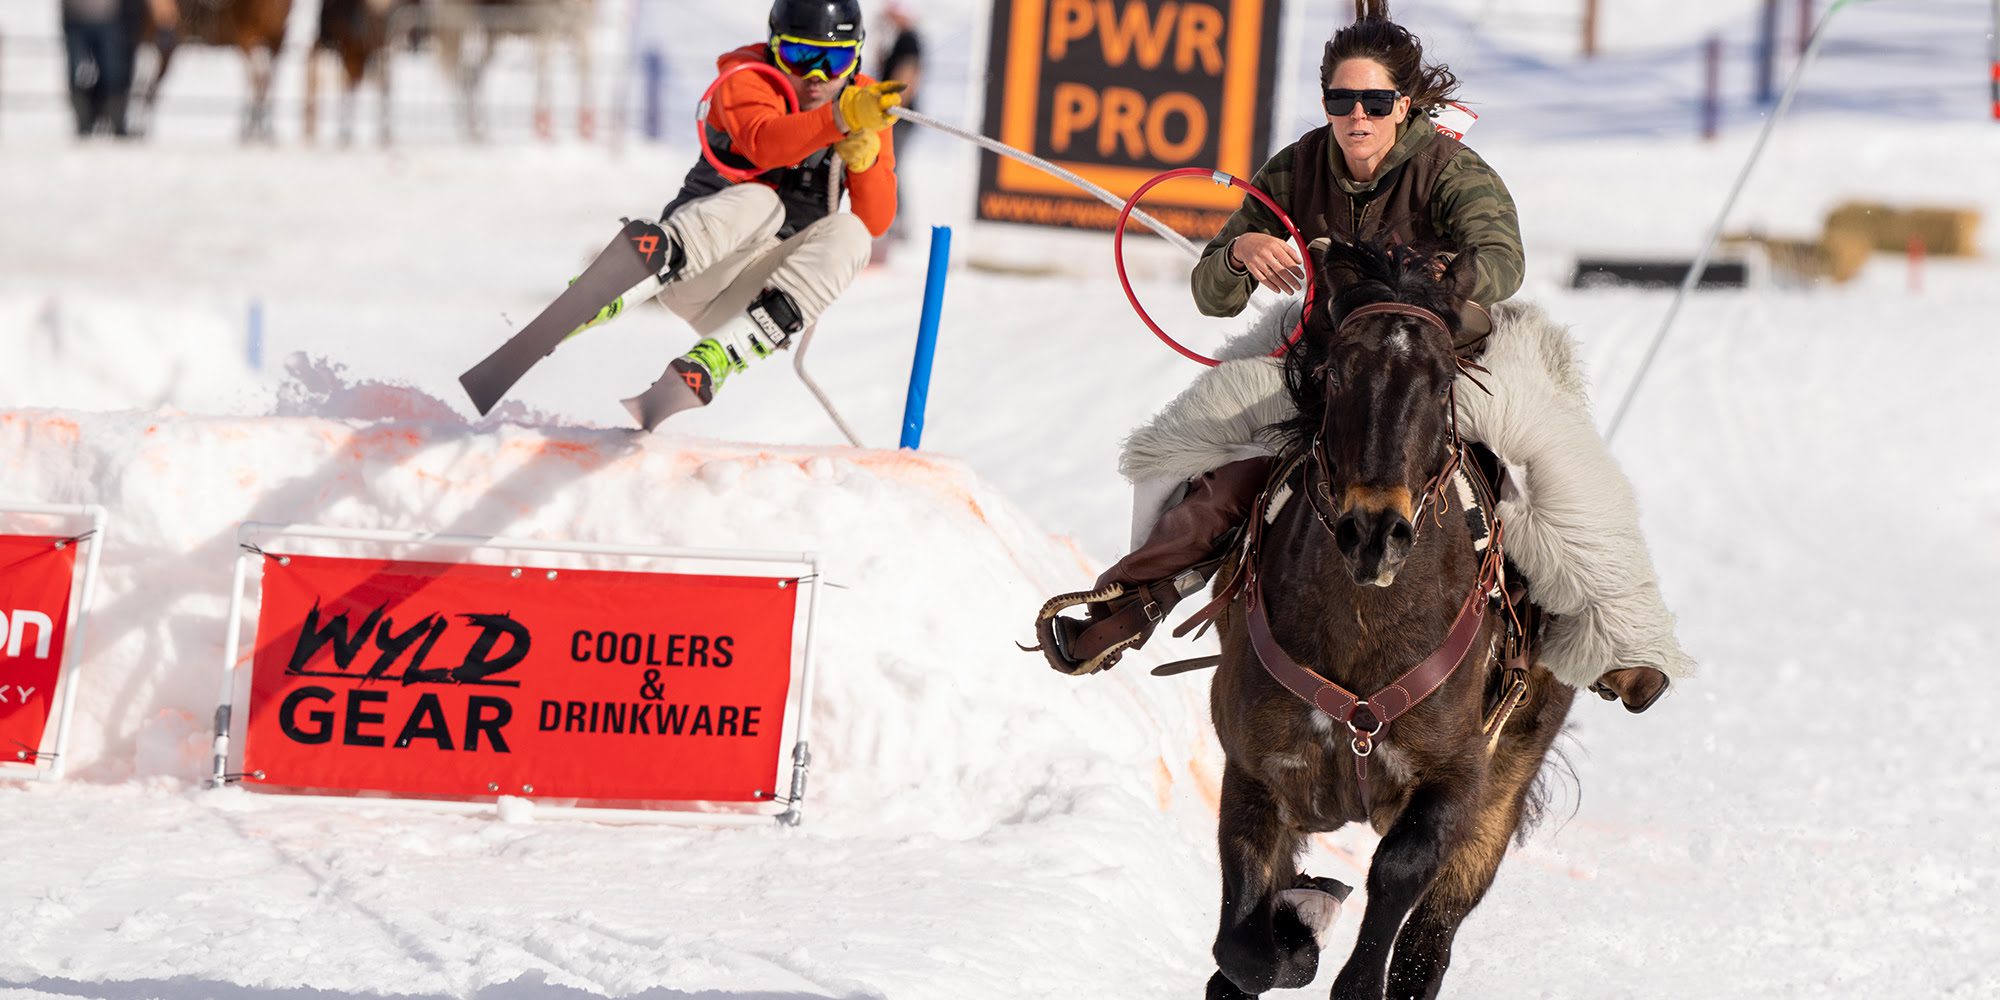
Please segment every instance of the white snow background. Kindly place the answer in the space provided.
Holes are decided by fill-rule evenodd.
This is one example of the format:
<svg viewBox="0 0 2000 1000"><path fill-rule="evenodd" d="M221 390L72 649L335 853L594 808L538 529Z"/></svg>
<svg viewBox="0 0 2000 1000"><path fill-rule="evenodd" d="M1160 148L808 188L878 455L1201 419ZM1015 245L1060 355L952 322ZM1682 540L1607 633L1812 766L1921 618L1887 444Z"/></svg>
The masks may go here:
<svg viewBox="0 0 2000 1000"><path fill-rule="evenodd" d="M84 662L68 780L0 786L0 1000L63 998L807 998L1194 997L1207 977L1218 895L1205 674L1152 679L1149 666L1210 648L1160 639L1109 675L1072 681L1014 649L1044 596L1083 585L1124 547L1129 496L1113 469L1118 438L1196 374L1139 326L1116 286L1106 237L998 235L968 226L975 158L943 135L917 135L904 156L915 239L865 274L823 321L809 366L871 446L894 445L923 284L923 225L954 224L957 260L1028 247L1056 276L952 270L922 453L850 449L782 361L732 380L716 406L637 438L618 408L690 340L678 319L649 307L568 345L530 374L494 418L474 419L454 378L548 300L627 215L658 212L697 153L680 123L665 144L457 144L441 133L386 150L302 145L296 130L297 61L317 5L298 3L280 83L280 142L245 150L193 94L235 95L234 56L184 51L156 137L138 145L72 144L55 104L0 107L0 501L106 504L113 518ZM1914 290L1902 259L1882 255L1851 285L1701 292L1684 309L1616 446L1638 490L1665 591L1704 673L1643 717L1580 700L1550 820L1514 852L1459 938L1447 997L2000 997L1998 666L2000 479L1991 464L2000 124L1987 119L1984 0L1852 4L1731 222L1808 236L1831 205L1855 197L1979 208L1986 257L1930 261ZM236 522L253 519L595 541L822 550L842 587L826 595L808 820L802 828L707 829L553 814L520 804L470 815L202 788ZM1469 139L1504 175L1522 210L1533 298L1576 329L1605 421L1666 309L1667 292L1567 290L1574 256L1598 250L1691 254L1760 125L1745 53L1761 3L1606 4L1602 56L1575 59L1573 4L1399 3L1394 6L1463 77L1483 119ZM713 54L759 36L762 6L648 1L635 20L625 3L599 4L601 61L648 42L666 46L672 122L685 122ZM976 127L983 3L943 0L920 8L933 54L926 112ZM56 33L55 3L0 3L0 95L52 91L52 63L18 56ZM1694 138L1699 39L1717 29L1731 38L1726 131L1713 145ZM1201 348L1237 325L1195 317L1181 277L1156 254L1140 293L1158 318ZM1353 829L1314 840L1305 868L1360 884L1373 835ZM1286 88L1281 141L1311 126L1309 89ZM1321 36L1343 4L1314 2L1298 18ZM262 366L249 365L247 314L262 307ZM1350 905L1325 966L1339 965L1356 919ZM1300 39L1297 84L1308 83L1318 43Z"/></svg>

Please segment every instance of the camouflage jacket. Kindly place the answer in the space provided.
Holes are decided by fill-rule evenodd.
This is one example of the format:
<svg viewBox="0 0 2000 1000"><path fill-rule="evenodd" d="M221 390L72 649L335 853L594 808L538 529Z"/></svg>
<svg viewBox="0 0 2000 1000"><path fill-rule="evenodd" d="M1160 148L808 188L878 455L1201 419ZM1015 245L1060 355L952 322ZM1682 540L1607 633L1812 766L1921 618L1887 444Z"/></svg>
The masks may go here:
<svg viewBox="0 0 2000 1000"><path fill-rule="evenodd" d="M1484 306L1506 299L1519 289L1525 268L1515 204L1500 177L1476 152L1438 134L1423 115L1414 115L1400 126L1396 143L1372 182L1353 182L1337 144L1326 136L1324 169L1330 171L1333 187L1353 203L1355 216L1362 217L1370 204L1394 204L1399 200L1383 196L1401 184L1430 182L1427 219L1385 220L1387 228L1413 231L1463 249L1478 250L1474 301ZM1236 236L1252 231L1288 238L1282 223L1260 203L1249 196L1205 249L1189 280L1197 306L1205 315L1228 316L1241 312L1257 282L1250 276L1236 272L1227 263L1225 248ZM1294 215L1297 156L1306 139L1278 151L1250 181ZM1447 154L1435 177L1414 177L1420 172L1408 164L1421 153ZM1344 237L1311 220L1294 218L1307 242L1321 236ZM1436 142L1457 147L1455 152L1432 148Z"/></svg>

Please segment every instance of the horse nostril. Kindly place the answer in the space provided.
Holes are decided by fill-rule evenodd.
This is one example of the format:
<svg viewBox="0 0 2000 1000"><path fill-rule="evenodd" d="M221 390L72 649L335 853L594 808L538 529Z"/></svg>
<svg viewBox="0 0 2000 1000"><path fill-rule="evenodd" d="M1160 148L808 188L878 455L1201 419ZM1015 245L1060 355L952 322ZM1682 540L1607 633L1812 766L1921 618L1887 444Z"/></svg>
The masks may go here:
<svg viewBox="0 0 2000 1000"><path fill-rule="evenodd" d="M1406 520L1399 517L1391 526L1387 534L1388 539L1392 544L1401 545L1409 545L1413 540L1414 534L1412 525Z"/></svg>
<svg viewBox="0 0 2000 1000"><path fill-rule="evenodd" d="M1361 532L1358 518L1352 514L1341 518L1335 528L1334 537L1338 549L1345 554L1351 554L1357 550L1361 543Z"/></svg>

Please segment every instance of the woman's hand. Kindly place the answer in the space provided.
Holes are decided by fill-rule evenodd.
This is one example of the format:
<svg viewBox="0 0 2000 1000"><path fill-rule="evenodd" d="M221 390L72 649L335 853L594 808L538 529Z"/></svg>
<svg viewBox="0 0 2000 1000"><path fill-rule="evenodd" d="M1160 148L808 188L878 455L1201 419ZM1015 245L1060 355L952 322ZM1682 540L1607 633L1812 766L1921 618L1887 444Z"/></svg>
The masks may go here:
<svg viewBox="0 0 2000 1000"><path fill-rule="evenodd" d="M1263 286L1288 294L1299 291L1304 285L1304 275L1296 248L1290 241L1261 233L1250 232L1237 236L1226 248L1230 261L1247 272Z"/></svg>

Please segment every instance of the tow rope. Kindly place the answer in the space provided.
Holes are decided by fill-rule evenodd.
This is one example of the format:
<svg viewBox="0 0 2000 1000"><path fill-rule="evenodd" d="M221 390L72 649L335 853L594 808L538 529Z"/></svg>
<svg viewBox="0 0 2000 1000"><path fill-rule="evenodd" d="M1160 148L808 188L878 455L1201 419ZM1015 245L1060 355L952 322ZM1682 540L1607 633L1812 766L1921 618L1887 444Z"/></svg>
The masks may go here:
<svg viewBox="0 0 2000 1000"><path fill-rule="evenodd" d="M1258 200L1282 222L1299 252L1305 278L1305 304L1292 334L1269 356L1280 357L1301 336L1316 295L1308 246L1287 214L1269 195L1243 180L1219 170L1191 167L1169 169L1151 177L1125 199L1061 166L990 137L954 126L907 108L897 107L888 110L894 117L967 141L995 154L1013 159L1064 181L1119 210L1113 241L1114 265L1125 296L1145 326L1176 353L1212 368L1221 361L1189 349L1163 330L1144 309L1130 283L1124 259L1124 235L1133 218L1191 257L1199 259L1202 251L1181 234L1136 206L1142 197L1156 185L1180 177L1205 177L1220 185L1237 187ZM787 78L776 68L763 63L743 62L724 69L704 92L697 105L696 130L703 156L724 177L737 183L755 178L764 171L735 168L721 162L709 142L706 123L713 96L723 81L737 72L753 71L774 79L790 113L797 113L797 101Z"/></svg>

